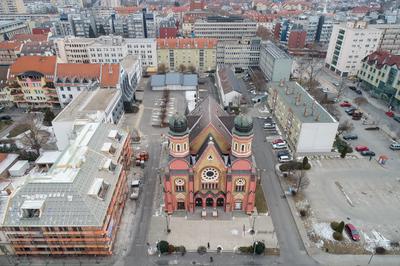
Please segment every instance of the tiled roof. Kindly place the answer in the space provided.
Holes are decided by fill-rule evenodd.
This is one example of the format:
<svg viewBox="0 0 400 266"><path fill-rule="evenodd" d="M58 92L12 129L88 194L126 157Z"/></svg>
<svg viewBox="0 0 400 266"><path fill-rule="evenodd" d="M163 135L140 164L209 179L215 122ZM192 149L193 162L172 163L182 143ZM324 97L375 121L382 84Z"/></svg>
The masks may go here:
<svg viewBox="0 0 400 266"><path fill-rule="evenodd" d="M366 61L369 65L376 64L376 68L380 69L385 65L391 66L396 65L400 70L400 55L394 55L387 51L376 51L369 55L364 58L363 61L364 62Z"/></svg>
<svg viewBox="0 0 400 266"><path fill-rule="evenodd" d="M102 87L114 87L118 84L119 80L119 76L120 66L119 64L103 64L102 67L101 80L100 82Z"/></svg>
<svg viewBox="0 0 400 266"><path fill-rule="evenodd" d="M235 76L233 71L230 66L224 65L223 65L218 67L217 74L219 79L221 83L222 89L224 93L225 94L229 93L233 91L236 91L240 93L240 85L238 80Z"/></svg>
<svg viewBox="0 0 400 266"><path fill-rule="evenodd" d="M209 38L183 38L185 39L179 38L172 38L170 39L157 39L157 48L160 49L178 49L176 48L183 49L207 49L207 48L211 49L216 47L217 43L217 39Z"/></svg>
<svg viewBox="0 0 400 266"><path fill-rule="evenodd" d="M16 75L29 71L34 71L39 72L46 75L54 75L56 62L56 56L22 56L24 57L19 57L11 67L10 70L10 74L12 75Z"/></svg>
<svg viewBox="0 0 400 266"><path fill-rule="evenodd" d="M48 34L17 34L13 36L12 40L23 41L37 41L41 42L49 40L48 39Z"/></svg>
<svg viewBox="0 0 400 266"><path fill-rule="evenodd" d="M16 51L21 49L22 44L20 42L16 41L2 41L4 42L0 42L0 50L14 50Z"/></svg>
<svg viewBox="0 0 400 266"><path fill-rule="evenodd" d="M81 78L100 78L101 66L100 64L78 64L66 63L64 64L57 64L57 70L56 77L59 78L67 78L65 77L74 78L74 77Z"/></svg>

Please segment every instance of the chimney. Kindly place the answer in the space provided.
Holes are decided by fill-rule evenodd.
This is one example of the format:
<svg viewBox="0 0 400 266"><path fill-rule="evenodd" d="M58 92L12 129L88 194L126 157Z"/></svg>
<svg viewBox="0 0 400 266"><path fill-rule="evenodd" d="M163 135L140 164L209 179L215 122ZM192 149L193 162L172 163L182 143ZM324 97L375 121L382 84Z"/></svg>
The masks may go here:
<svg viewBox="0 0 400 266"><path fill-rule="evenodd" d="M305 106L304 109L304 114L303 112L304 117L308 117L307 106Z"/></svg>
<svg viewBox="0 0 400 266"><path fill-rule="evenodd" d="M314 100L312 104L311 111L311 115L314 115L314 113L316 105L315 102L317 101Z"/></svg>
<svg viewBox="0 0 400 266"><path fill-rule="evenodd" d="M315 118L315 121L319 121L320 116L319 112Z"/></svg>
<svg viewBox="0 0 400 266"><path fill-rule="evenodd" d="M301 103L301 97L302 97L301 93L298 93L298 96L296 98L296 106L300 105Z"/></svg>
<svg viewBox="0 0 400 266"><path fill-rule="evenodd" d="M289 92L289 88L287 86L285 89L285 94L287 95L291 94Z"/></svg>

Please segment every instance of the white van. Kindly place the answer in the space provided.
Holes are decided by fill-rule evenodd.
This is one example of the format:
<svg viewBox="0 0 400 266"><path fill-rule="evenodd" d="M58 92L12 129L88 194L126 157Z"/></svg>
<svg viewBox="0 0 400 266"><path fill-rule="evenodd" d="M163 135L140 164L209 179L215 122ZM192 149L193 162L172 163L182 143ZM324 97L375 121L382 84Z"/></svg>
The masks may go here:
<svg viewBox="0 0 400 266"><path fill-rule="evenodd" d="M392 143L389 148L392 150L400 150L400 143Z"/></svg>

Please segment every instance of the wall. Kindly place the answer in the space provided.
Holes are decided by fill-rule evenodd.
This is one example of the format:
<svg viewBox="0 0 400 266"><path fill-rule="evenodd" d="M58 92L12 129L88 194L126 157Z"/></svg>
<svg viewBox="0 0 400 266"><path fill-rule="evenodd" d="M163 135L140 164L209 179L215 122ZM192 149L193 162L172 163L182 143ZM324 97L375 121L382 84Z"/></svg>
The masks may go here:
<svg viewBox="0 0 400 266"><path fill-rule="evenodd" d="M303 123L301 127L301 131L297 145L297 153L320 153L331 152L331 151L337 130L338 126L338 122L333 123Z"/></svg>

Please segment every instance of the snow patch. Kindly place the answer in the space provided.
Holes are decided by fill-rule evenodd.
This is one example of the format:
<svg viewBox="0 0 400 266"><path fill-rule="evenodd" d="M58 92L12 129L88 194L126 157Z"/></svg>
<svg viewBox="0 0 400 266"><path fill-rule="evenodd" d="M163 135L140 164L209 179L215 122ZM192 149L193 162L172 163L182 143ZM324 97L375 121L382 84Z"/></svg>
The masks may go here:
<svg viewBox="0 0 400 266"><path fill-rule="evenodd" d="M313 230L315 233L317 235L324 239L329 240L334 240L332 234L333 234L333 230L331 228L329 223L314 223L313 226Z"/></svg>

